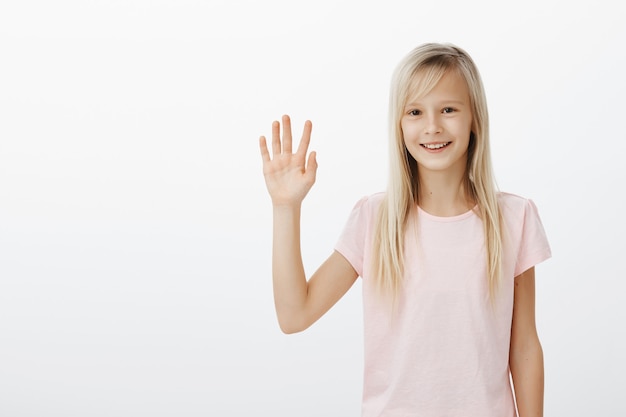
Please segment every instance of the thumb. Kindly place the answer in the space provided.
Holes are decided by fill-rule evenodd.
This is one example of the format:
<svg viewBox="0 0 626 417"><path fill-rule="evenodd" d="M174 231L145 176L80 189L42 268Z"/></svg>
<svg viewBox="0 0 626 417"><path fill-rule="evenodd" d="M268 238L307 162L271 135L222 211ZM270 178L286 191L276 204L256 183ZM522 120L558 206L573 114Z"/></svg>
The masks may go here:
<svg viewBox="0 0 626 417"><path fill-rule="evenodd" d="M314 182L316 177L316 173L318 166L316 158L316 152L312 151L309 155L307 163L305 177L306 175L310 181Z"/></svg>

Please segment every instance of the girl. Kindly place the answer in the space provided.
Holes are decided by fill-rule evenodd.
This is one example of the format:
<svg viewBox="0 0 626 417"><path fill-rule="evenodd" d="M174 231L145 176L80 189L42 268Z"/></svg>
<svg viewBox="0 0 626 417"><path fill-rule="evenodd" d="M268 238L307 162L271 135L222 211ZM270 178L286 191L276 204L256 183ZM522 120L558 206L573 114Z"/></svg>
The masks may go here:
<svg viewBox="0 0 626 417"><path fill-rule="evenodd" d="M535 324L534 301L534 265L552 256L535 204L529 199L496 191L490 160L487 105L480 74L467 52L451 44L424 44L411 51L399 64L393 76L390 97L390 175L387 190L361 199L355 206L332 254L307 282L302 263L299 232L301 203L315 180L317 165L314 151L307 156L312 126L307 120L297 151L293 154L290 118L283 115L282 140L279 121L272 124L272 157L263 136L260 140L264 176L273 205L273 280L276 312L281 329L286 333L302 331L316 321L344 295L360 275L363 280L365 362L362 416L442 416L511 417L518 411L521 417L543 415L543 355Z"/></svg>

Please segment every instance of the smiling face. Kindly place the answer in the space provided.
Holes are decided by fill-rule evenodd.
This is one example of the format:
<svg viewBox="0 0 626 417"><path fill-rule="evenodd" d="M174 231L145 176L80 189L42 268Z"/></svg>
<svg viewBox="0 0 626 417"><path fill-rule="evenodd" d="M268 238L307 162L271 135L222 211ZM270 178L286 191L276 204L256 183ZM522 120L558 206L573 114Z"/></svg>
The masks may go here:
<svg viewBox="0 0 626 417"><path fill-rule="evenodd" d="M409 96L400 123L406 148L417 163L418 171L422 174L426 171L461 173L465 172L472 122L472 113L469 92L465 80L455 71L448 71L427 94L417 97Z"/></svg>

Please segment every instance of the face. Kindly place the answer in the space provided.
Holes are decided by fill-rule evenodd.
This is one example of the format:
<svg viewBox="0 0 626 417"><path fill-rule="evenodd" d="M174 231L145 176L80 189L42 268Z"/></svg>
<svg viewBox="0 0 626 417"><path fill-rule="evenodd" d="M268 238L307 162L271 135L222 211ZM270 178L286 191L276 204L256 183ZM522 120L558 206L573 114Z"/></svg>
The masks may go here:
<svg viewBox="0 0 626 417"><path fill-rule="evenodd" d="M418 164L418 172L431 171L464 173L466 165L472 122L472 115L468 88L463 78L455 72L451 71L445 74L432 90L426 95L422 97L409 97L401 119L401 126L406 147Z"/></svg>

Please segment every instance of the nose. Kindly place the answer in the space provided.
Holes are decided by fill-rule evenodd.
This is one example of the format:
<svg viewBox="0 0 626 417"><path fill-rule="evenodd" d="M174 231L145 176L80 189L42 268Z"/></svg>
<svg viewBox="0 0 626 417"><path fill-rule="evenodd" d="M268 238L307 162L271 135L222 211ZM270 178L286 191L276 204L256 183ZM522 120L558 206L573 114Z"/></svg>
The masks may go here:
<svg viewBox="0 0 626 417"><path fill-rule="evenodd" d="M426 123L424 133L429 134L434 134L441 133L442 129L440 121L437 115L435 114L430 114L426 119Z"/></svg>

